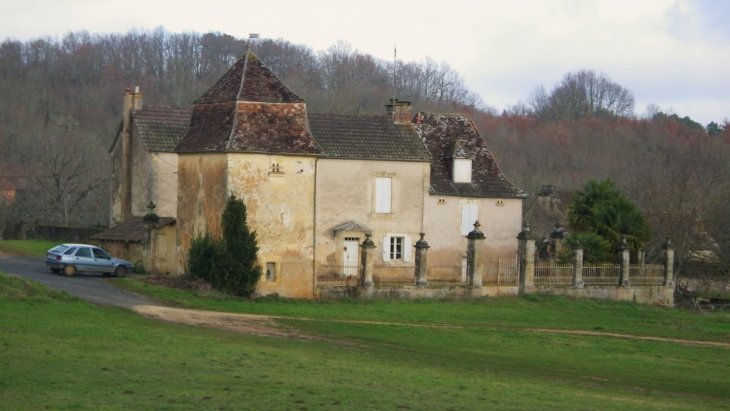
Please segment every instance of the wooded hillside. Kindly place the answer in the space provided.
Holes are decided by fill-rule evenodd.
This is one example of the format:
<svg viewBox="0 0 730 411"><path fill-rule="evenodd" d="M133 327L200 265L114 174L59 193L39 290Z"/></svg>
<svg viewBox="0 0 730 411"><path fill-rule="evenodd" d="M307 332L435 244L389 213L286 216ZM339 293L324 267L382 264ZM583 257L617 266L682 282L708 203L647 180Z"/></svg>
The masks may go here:
<svg viewBox="0 0 730 411"><path fill-rule="evenodd" d="M539 86L526 105L518 104L499 114L466 87L463 78L445 63L438 63L427 57L421 62L397 62L395 97L413 102L414 111L466 112L471 115L507 177L533 197L543 183L574 190L587 179L613 178L649 218L655 239L651 250L670 232L685 261L708 242L700 233L703 226L722 250L730 250L730 219L726 212L730 198L730 124L715 124L706 130L689 119L656 111L642 119L635 116L631 91L611 82L607 76L587 70L570 73L549 92ZM128 87L140 86L146 104L190 107L249 47L248 41L219 33L171 33L161 29L120 34L71 33L59 39L43 38L25 42L5 40L0 47L0 163L21 163L31 170L26 182L26 192L34 192L32 199L19 197L12 208L0 202L0 226L23 220L65 225L89 226L107 223L110 168L108 151L119 126L123 91ZM393 93L393 64L360 52L341 41L320 52L288 41L263 39L251 44L252 51L297 94L306 99L310 113L379 114Z"/></svg>

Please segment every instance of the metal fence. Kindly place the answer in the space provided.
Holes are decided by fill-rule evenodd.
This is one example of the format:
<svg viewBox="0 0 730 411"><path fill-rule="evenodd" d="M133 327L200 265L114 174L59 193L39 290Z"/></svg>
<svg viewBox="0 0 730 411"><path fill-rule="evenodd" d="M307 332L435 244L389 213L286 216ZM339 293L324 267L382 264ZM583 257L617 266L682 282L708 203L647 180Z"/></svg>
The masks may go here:
<svg viewBox="0 0 730 411"><path fill-rule="evenodd" d="M318 286L323 287L349 287L358 286L360 279L360 271L359 267L347 266L323 265L318 265L317 270L317 276L316 281Z"/></svg>
<svg viewBox="0 0 730 411"><path fill-rule="evenodd" d="M535 263L535 269L533 283L535 285L571 285L573 278L573 264L563 264L546 262Z"/></svg>
<svg viewBox="0 0 730 411"><path fill-rule="evenodd" d="M488 260L485 265L485 272L482 279L482 285L516 286L518 285L519 275L519 260L515 258L513 259L500 259Z"/></svg>
<svg viewBox="0 0 730 411"><path fill-rule="evenodd" d="M466 267L459 265L447 265L445 266L429 266L428 269L427 278L429 286L433 286L437 287L442 286L449 286L468 285L468 279L466 275Z"/></svg>
<svg viewBox="0 0 730 411"><path fill-rule="evenodd" d="M648 264L646 265L631 265L629 272L629 280L632 285L664 285L664 265Z"/></svg>
<svg viewBox="0 0 730 411"><path fill-rule="evenodd" d="M611 265L591 266L583 266L582 277L585 285L619 285L621 266L620 264L615 264Z"/></svg>
<svg viewBox="0 0 730 411"><path fill-rule="evenodd" d="M411 265L390 265L381 263L379 264L374 264L373 275L373 284L378 287L389 286L394 286L415 285L415 266Z"/></svg>

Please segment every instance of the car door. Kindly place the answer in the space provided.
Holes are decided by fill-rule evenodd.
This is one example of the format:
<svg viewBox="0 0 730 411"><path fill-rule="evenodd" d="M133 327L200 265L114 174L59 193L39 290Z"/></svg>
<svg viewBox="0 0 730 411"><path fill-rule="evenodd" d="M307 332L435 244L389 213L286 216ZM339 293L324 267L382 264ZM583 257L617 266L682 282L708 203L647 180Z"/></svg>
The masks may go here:
<svg viewBox="0 0 730 411"><path fill-rule="evenodd" d="M77 271L82 271L87 272L94 271L94 263L92 253L90 247L79 247L75 254L73 258L73 264L76 268Z"/></svg>
<svg viewBox="0 0 730 411"><path fill-rule="evenodd" d="M113 262L110 256L104 251L98 248L92 248L94 268L95 272L111 273L114 271L113 266Z"/></svg>

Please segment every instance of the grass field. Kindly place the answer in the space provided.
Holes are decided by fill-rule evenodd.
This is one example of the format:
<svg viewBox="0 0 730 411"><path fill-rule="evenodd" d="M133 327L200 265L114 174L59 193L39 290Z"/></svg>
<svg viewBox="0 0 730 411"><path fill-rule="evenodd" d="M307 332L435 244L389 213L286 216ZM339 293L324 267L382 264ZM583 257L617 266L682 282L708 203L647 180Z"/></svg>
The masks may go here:
<svg viewBox="0 0 730 411"><path fill-rule="evenodd" d="M730 343L730 314L721 312L709 314L623 302L600 300L573 300L561 297L542 296L535 294L519 297L442 300L429 299L417 300L380 299L342 300L338 302L268 298L250 301L215 292L186 291L150 285L139 279L118 279L116 283L130 290L172 305L206 310L334 320L356 320L397 322L415 324L449 324L468 327L529 328L541 328L594 331L724 342Z"/></svg>
<svg viewBox="0 0 730 411"><path fill-rule="evenodd" d="M332 342L260 337L212 329L190 327L151 321L123 309L97 307L29 282L0 274L0 408L10 410L72 409L77 410L244 410L341 410L382 409L467 410L480 409L513 410L645 410L674 409L713 410L730 408L730 348L702 347L663 342L529 332L514 327L494 328L488 323L479 324L480 318L507 324L511 318L546 325L571 324L570 316L585 310L610 328L625 320L631 324L642 317L655 321L653 328L695 339L707 332L718 337L727 331L729 318L725 314L694 315L701 325L696 331L689 324L686 335L672 323L686 320L682 311L651 308L648 314L640 307L562 300L497 299L474 302L432 302L316 303L268 300L252 303L233 300L213 301L198 304L237 304L239 311L286 312L293 317L320 318L316 320L279 319L279 325L330 338ZM448 312L439 321L445 324L469 324L467 328L422 327L430 321L419 321L421 310L433 316L436 311ZM358 310L369 318L403 325L334 322L327 319L354 316Z"/></svg>
<svg viewBox="0 0 730 411"><path fill-rule="evenodd" d="M55 242L39 239L33 240L4 240L0 241L0 253L3 253L20 256L36 256L41 257L46 255L47 250L59 244L59 242Z"/></svg>

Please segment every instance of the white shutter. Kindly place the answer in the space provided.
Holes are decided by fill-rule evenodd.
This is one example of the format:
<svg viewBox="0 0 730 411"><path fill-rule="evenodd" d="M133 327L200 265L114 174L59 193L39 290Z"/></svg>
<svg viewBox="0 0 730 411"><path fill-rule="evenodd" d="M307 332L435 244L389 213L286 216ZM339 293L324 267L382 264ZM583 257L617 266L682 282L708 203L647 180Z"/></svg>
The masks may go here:
<svg viewBox="0 0 730 411"><path fill-rule="evenodd" d="M376 178L375 213L391 213L391 178Z"/></svg>
<svg viewBox="0 0 730 411"><path fill-rule="evenodd" d="M412 241L411 237L406 236L404 239L403 261L406 262L410 262L411 260L411 249L413 248Z"/></svg>
<svg viewBox="0 0 730 411"><path fill-rule="evenodd" d="M386 236L384 236L381 245L383 250L383 254L382 258L384 262L390 261L390 237Z"/></svg>
<svg viewBox="0 0 730 411"><path fill-rule="evenodd" d="M471 183L471 173L472 163L470 159L454 159L453 162L453 166L452 173L454 181L458 183Z"/></svg>
<svg viewBox="0 0 730 411"><path fill-rule="evenodd" d="M478 217L478 208L477 204L464 204L462 207L462 212L461 231L462 235L468 235L474 228L474 224Z"/></svg>

